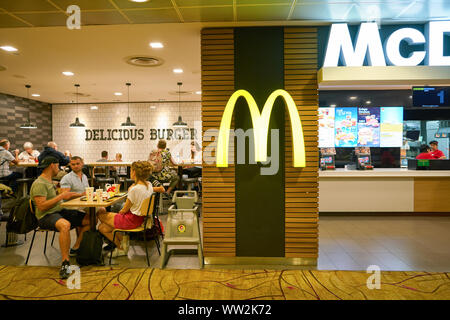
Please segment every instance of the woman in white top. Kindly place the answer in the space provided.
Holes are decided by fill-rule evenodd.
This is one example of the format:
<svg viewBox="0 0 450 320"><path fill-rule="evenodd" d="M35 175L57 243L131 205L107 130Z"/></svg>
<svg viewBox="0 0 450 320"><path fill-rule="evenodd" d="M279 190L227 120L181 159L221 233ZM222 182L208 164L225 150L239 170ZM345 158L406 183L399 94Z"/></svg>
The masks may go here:
<svg viewBox="0 0 450 320"><path fill-rule="evenodd" d="M98 229L103 235L111 241L113 240L113 229L123 229L128 230L136 228L143 224L145 217L141 215L141 206L144 200L150 197L153 192L165 192L164 187L153 187L147 180L151 175L153 167L148 161L138 161L132 163L130 174L130 176L135 182L128 190L127 200L119 213L107 212L104 210L98 210L98 217L101 222ZM128 245L122 243L122 236L118 233L114 240L114 244L116 247L113 256L127 255Z"/></svg>
<svg viewBox="0 0 450 320"><path fill-rule="evenodd" d="M25 142L23 146L25 151L21 152L18 157L19 161L27 162L31 162L34 163L40 154L39 151L35 150L33 150L33 144L30 142Z"/></svg>

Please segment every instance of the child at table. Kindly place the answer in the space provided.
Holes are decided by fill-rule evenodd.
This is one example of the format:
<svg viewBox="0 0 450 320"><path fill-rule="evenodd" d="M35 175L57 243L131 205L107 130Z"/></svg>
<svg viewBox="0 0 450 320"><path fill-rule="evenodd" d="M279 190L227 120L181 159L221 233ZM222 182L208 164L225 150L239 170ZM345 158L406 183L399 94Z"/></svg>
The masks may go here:
<svg viewBox="0 0 450 320"><path fill-rule="evenodd" d="M145 217L141 215L141 206L144 200L150 197L153 192L165 192L164 187L153 187L147 180L151 175L153 168L149 162L145 161L132 162L130 176L135 182L129 189L126 201L119 213L107 212L101 209L98 213L98 217L101 222L98 229L104 236L112 242L114 229L123 229L128 230L136 228L142 225ZM105 247L105 250L114 250L113 257L115 257L127 255L128 249L128 239L123 237L119 234L117 234L112 244Z"/></svg>

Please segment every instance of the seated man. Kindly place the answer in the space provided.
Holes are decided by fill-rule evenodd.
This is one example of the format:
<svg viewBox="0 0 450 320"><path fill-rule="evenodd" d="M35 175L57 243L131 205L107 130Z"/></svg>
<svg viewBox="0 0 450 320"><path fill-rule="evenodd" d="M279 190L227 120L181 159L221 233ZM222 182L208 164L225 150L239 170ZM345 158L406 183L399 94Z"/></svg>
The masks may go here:
<svg viewBox="0 0 450 320"><path fill-rule="evenodd" d="M15 150L15 157L8 151L10 147L10 142L5 139L0 140L0 178L7 181L13 192L17 192L18 186L16 180L22 177L22 174L17 172L12 172L10 169L10 163L17 164L18 162L18 158L19 150Z"/></svg>
<svg viewBox="0 0 450 320"><path fill-rule="evenodd" d="M63 280L70 276L69 250L71 242L70 235L71 228L76 227L80 227L80 233L72 250L77 250L80 245L84 231L89 230L89 218L85 213L77 210L71 210L63 209L60 205L62 200L69 200L78 196L78 193L66 191L58 195L52 179L59 171L59 160L51 156L45 158L40 161L39 168L43 170L41 175L33 182L30 192L30 196L36 205L36 215L39 227L43 229L56 230L60 232L59 239L60 249L62 257L62 265L60 271L60 276Z"/></svg>

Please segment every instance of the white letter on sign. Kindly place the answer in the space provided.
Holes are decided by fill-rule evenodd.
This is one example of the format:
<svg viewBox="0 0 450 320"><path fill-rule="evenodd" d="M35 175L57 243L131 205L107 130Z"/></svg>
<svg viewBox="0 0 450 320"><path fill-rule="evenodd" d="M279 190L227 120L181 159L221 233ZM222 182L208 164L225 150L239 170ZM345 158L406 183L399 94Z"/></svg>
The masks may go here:
<svg viewBox="0 0 450 320"><path fill-rule="evenodd" d="M450 56L444 56L444 33L450 33L450 21L434 21L427 24L428 42L428 65L433 66L450 66Z"/></svg>
<svg viewBox="0 0 450 320"><path fill-rule="evenodd" d="M418 51L411 54L406 58L401 55L399 49L400 44L403 39L409 43L407 44L416 44L425 43L426 41L424 36L419 30L411 28L402 28L392 33L389 37L386 43L386 52L387 58L392 65L399 66L416 66L420 64L424 59L426 55L426 51Z"/></svg>
<svg viewBox="0 0 450 320"><path fill-rule="evenodd" d="M333 24L330 31L329 39L323 67L334 67L338 65L341 49L343 54L344 64L347 66L362 66L367 53L370 55L368 55L369 65L376 66L386 66L383 49L380 37L377 23L362 23L357 36L355 49L353 46L349 31L347 24Z"/></svg>

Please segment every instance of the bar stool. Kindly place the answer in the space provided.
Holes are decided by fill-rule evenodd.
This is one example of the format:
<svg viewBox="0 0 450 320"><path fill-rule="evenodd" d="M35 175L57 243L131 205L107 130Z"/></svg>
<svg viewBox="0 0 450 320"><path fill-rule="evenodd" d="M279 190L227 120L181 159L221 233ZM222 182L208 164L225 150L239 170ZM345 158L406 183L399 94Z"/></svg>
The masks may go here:
<svg viewBox="0 0 450 320"><path fill-rule="evenodd" d="M22 196L27 196L28 194L28 188L29 184L33 182L35 180L32 178L20 178L15 181L19 184L19 185L22 192Z"/></svg>
<svg viewBox="0 0 450 320"><path fill-rule="evenodd" d="M192 190L192 185L197 182L198 182L198 178L182 178L182 181L183 185L187 185L187 190L190 191Z"/></svg>

